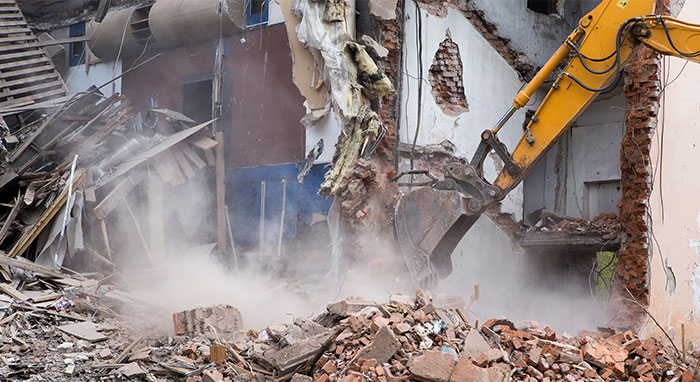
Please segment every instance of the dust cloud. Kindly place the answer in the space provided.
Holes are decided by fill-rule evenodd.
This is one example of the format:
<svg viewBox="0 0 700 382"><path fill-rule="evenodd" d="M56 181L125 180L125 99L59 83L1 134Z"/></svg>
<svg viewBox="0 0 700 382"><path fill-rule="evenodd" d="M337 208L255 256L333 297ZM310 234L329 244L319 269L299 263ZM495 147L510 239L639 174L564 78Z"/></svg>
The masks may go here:
<svg viewBox="0 0 700 382"><path fill-rule="evenodd" d="M394 237L382 238L370 235L351 244L345 243L344 255L334 254L330 234L306 237L304 246L278 254L276 246L245 254L239 253L240 267L236 267L231 254L210 254L214 238L202 233L203 227L215 228L215 220L209 215L214 209L208 198L211 194L207 180L186 186L183 193L171 188L165 198L166 215L179 226L191 224L198 233L174 230L166 232L167 251L162 256L162 260L144 264L143 246L135 239L130 244L131 260L121 266L127 282L134 287L131 292L152 307L150 315L160 330L172 332L172 313L217 304L229 304L241 310L245 328L260 329L274 323L291 323L295 318L306 317L323 312L328 304L352 296L380 302L386 301L391 293L413 294L417 286L409 278L401 255L394 246ZM608 322L604 306L591 297L588 288L581 288L582 280L572 280L570 273L562 273L561 268L549 267L547 260L536 263L513 251L505 234L484 215L468 233L453 254L453 273L433 290L438 297L461 296L468 304L476 282L480 285L480 298L471 305L467 313L470 320L483 322L491 318L504 316L513 321L535 320L556 330L574 335L581 330L594 328ZM314 253L305 251L306 247L321 248Z"/></svg>
<svg viewBox="0 0 700 382"><path fill-rule="evenodd" d="M581 262L582 269L570 269L552 264L558 260L568 263L573 259L561 258L567 254L560 254L559 260L535 254L531 257L515 252L511 246L506 235L487 216L482 216L462 240L453 254L454 272L440 283L437 292L449 295L461 295L468 304L473 293L474 284L479 284L480 298L470 307L469 318L483 322L494 317L505 317L516 323L520 321L533 320L538 322L541 326L548 325L558 332L575 335L584 330L594 329L599 325L606 325L608 319L605 306L592 297L586 280L581 279L580 274L587 274L587 262Z"/></svg>

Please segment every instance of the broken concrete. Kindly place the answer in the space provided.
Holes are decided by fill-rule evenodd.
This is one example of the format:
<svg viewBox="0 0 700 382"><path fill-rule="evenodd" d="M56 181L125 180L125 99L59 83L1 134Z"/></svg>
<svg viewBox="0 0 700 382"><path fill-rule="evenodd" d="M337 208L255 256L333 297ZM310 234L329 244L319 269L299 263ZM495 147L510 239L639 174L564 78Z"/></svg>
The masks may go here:
<svg viewBox="0 0 700 382"><path fill-rule="evenodd" d="M280 343L284 346L289 345L293 345L305 341L310 338L317 335L330 333L328 329L312 321L304 319L297 319L294 324L283 333L281 335L279 339ZM267 335L270 335L269 331Z"/></svg>
<svg viewBox="0 0 700 382"><path fill-rule="evenodd" d="M375 359L382 364L388 362L401 347L401 344L388 326L384 325L377 332L371 343L366 347L360 350L354 359Z"/></svg>
<svg viewBox="0 0 700 382"><path fill-rule="evenodd" d="M483 354L493 349L491 347L479 332L479 331L473 328L467 335L464 342L464 347L463 354L464 354L474 359L476 359Z"/></svg>
<svg viewBox="0 0 700 382"><path fill-rule="evenodd" d="M235 308L229 305L216 305L216 306L204 308L198 308L191 310L174 313L173 318L175 334L180 335L204 335L215 339L216 335L227 337L243 328L242 318L240 312Z"/></svg>
<svg viewBox="0 0 700 382"><path fill-rule="evenodd" d="M341 316L346 317L359 312L363 309L367 307L375 306L377 304L360 298L347 298L347 299L328 305L327 310L331 313Z"/></svg>
<svg viewBox="0 0 700 382"><path fill-rule="evenodd" d="M305 340L283 348L279 350L273 349L268 349L263 353L263 357L267 363L274 367L280 374L284 375L294 370L304 363L312 360L322 352L324 351L328 341L331 337L331 333L323 333L309 338Z"/></svg>
<svg viewBox="0 0 700 382"><path fill-rule="evenodd" d="M452 371L457 363L452 354L446 353L439 350L429 350L418 356L414 357L409 360L408 366L413 378L420 381L431 382L449 382Z"/></svg>

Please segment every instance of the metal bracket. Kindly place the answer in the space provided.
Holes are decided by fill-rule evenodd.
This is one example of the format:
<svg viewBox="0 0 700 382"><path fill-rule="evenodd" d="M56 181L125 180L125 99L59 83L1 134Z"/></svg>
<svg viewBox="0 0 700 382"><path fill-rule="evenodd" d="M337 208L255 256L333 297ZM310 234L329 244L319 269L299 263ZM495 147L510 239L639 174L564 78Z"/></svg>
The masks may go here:
<svg viewBox="0 0 700 382"><path fill-rule="evenodd" d="M514 162L506 147L496 136L491 130L485 130L481 135L482 140L477 149L470 163L472 167L478 170L479 174L483 174L483 163L488 153L492 150L496 153L503 162L509 175L513 176L518 174L521 170L519 166Z"/></svg>

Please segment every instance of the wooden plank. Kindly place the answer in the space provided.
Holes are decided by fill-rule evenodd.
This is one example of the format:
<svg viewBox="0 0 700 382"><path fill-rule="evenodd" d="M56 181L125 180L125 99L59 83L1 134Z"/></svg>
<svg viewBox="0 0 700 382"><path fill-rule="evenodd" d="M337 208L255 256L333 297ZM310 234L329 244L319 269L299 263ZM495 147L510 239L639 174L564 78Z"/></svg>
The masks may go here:
<svg viewBox="0 0 700 382"><path fill-rule="evenodd" d="M215 173L216 183L216 197L217 219L217 237L219 253L227 253L228 241L226 219L225 192L225 170L223 146L224 144L224 135L222 131L216 131L216 140L218 144L216 148L216 169Z"/></svg>
<svg viewBox="0 0 700 382"><path fill-rule="evenodd" d="M58 74L54 72L45 74L42 75L34 76L27 78L23 78L15 80L2 82L3 88L8 88L19 85L23 85L32 83L40 81L53 80L58 80L60 83L60 79Z"/></svg>
<svg viewBox="0 0 700 382"><path fill-rule="evenodd" d="M167 151L162 152L155 157L154 156L154 160L161 163L168 175L162 179L170 179L170 184L175 185L179 185L185 183L185 178L180 168L177 164L174 156L170 150L165 150Z"/></svg>
<svg viewBox="0 0 700 382"><path fill-rule="evenodd" d="M32 135L31 137L25 140L17 151L15 151L9 159L10 163L11 163L18 159L19 157L33 142L57 117L59 115L59 111L56 111L50 115L38 128Z"/></svg>
<svg viewBox="0 0 700 382"><path fill-rule="evenodd" d="M19 194L16 199L15 204L9 214L3 225L0 229L0 245L3 242L8 232L11 225L15 220L21 208L22 199Z"/></svg>
<svg viewBox="0 0 700 382"><path fill-rule="evenodd" d="M23 302L27 302L28 299L29 301L29 297L25 295L13 287L9 284L2 283L1 285L0 283L0 292L2 292L8 295L17 300L19 300Z"/></svg>
<svg viewBox="0 0 700 382"><path fill-rule="evenodd" d="M102 234L103 235L103 239L106 249L109 260L113 260L113 258L111 252L107 229L105 221L103 219L99 220Z"/></svg>
<svg viewBox="0 0 700 382"><path fill-rule="evenodd" d="M31 68L15 71L8 71L0 73L0 79L15 77L22 75L27 75L49 70L54 72L54 68L50 65L43 65L43 66Z"/></svg>
<svg viewBox="0 0 700 382"><path fill-rule="evenodd" d="M114 188L93 210L98 219L103 220L110 214L110 212L120 204L125 196L129 194L129 192L145 178L145 172L137 172L127 177Z"/></svg>
<svg viewBox="0 0 700 382"><path fill-rule="evenodd" d="M12 19L20 20L24 20L23 15L22 17L21 13L6 13L4 14L0 14L0 19L7 20L14 20Z"/></svg>
<svg viewBox="0 0 700 382"><path fill-rule="evenodd" d="M128 202L125 196L122 200L127 211L131 218L133 225L137 232L137 234L145 252L151 260L154 260L152 254L139 223L135 215Z"/></svg>
<svg viewBox="0 0 700 382"><path fill-rule="evenodd" d="M147 218L151 252L155 261L161 261L165 259L165 224L164 219L163 182L158 176L149 176L147 182L147 207L148 211Z"/></svg>
<svg viewBox="0 0 700 382"><path fill-rule="evenodd" d="M189 142L190 143L202 150L208 150L213 148L216 147L217 143L216 141L207 137L203 135L199 135L194 137L193 137L188 140Z"/></svg>
<svg viewBox="0 0 700 382"><path fill-rule="evenodd" d="M156 171L162 180L163 182L173 184L174 180L171 175L168 167L163 159L163 156L159 155L152 159L151 163L152 163Z"/></svg>
<svg viewBox="0 0 700 382"><path fill-rule="evenodd" d="M0 35L6 35L16 33L29 33L33 32L28 28L19 26L15 28L10 28L4 29L6 28L0 28Z"/></svg>
<svg viewBox="0 0 700 382"><path fill-rule="evenodd" d="M1 43L14 42L27 41L36 40L36 37L33 35L25 35L21 36L11 37L0 38L0 45ZM1 14L0 18L2 18Z"/></svg>
<svg viewBox="0 0 700 382"><path fill-rule="evenodd" d="M18 20L16 21L8 21L0 22L0 29L1 27L20 26L26 26L27 24L25 20Z"/></svg>
<svg viewBox="0 0 700 382"><path fill-rule="evenodd" d="M49 58L45 56L40 57L32 59L28 59L19 61L16 60L10 63L0 64L0 71L8 68L13 68L30 65L46 63L50 62Z"/></svg>
<svg viewBox="0 0 700 382"><path fill-rule="evenodd" d="M0 61L17 59L18 58L28 57L35 56L43 56L44 52L40 50L28 50L30 51L26 51L14 53L9 53L2 55L0 55Z"/></svg>
<svg viewBox="0 0 700 382"><path fill-rule="evenodd" d="M91 168L87 170L86 178L86 182L87 184L84 191L85 191L85 201L88 202L92 203L96 202L95 187L94 189L93 181L94 183L93 177L93 173L92 168Z"/></svg>
<svg viewBox="0 0 700 382"><path fill-rule="evenodd" d="M68 197L68 186L66 185L59 195L49 207L42 214L39 219L30 229L25 232L15 244L11 250L8 256L12 258L22 255L31 244L66 202ZM75 176L72 188L73 190L77 190L83 183L85 179L85 170L80 170Z"/></svg>
<svg viewBox="0 0 700 382"><path fill-rule="evenodd" d="M15 107L19 104L33 103L35 100L49 97L55 95L62 94L66 94L65 88L60 88L62 89L57 89L36 94L15 99L11 101L0 102L0 113L4 108L11 107Z"/></svg>
<svg viewBox="0 0 700 382"><path fill-rule="evenodd" d="M200 169L206 167L206 163L202 159L187 143L182 143L177 146L194 165Z"/></svg>
<svg viewBox="0 0 700 382"><path fill-rule="evenodd" d="M205 150L204 152L207 163L210 166L214 166L216 162L215 155L212 149L208 150Z"/></svg>
<svg viewBox="0 0 700 382"><path fill-rule="evenodd" d="M32 47L42 47L54 45L59 45L68 44L72 43L77 42L89 41L90 36L79 36L70 38L51 40L47 40L39 42L38 44L32 45Z"/></svg>
<svg viewBox="0 0 700 382"><path fill-rule="evenodd" d="M4 254L0 254L0 265L10 266L32 272L43 277L50 278L63 278L67 276L58 271L48 267L38 264L29 261L22 258L17 259L9 258Z"/></svg>
<svg viewBox="0 0 700 382"><path fill-rule="evenodd" d="M7 97L13 96L24 93L33 92L37 90L49 88L51 87L62 86L62 82L59 80L55 80L57 81L46 82L31 86L19 88L14 90L4 91L0 92L0 99Z"/></svg>
<svg viewBox="0 0 700 382"><path fill-rule="evenodd" d="M176 161L180 167L187 178L189 179L193 178L196 174L184 155L179 149L178 146L173 146L169 151L172 153Z"/></svg>
<svg viewBox="0 0 700 382"><path fill-rule="evenodd" d="M214 121L212 120L182 131L176 133L168 137L163 141L145 152L138 155L132 159L121 163L117 168L116 175L120 175L128 171L152 157L166 150L182 141L209 125Z"/></svg>

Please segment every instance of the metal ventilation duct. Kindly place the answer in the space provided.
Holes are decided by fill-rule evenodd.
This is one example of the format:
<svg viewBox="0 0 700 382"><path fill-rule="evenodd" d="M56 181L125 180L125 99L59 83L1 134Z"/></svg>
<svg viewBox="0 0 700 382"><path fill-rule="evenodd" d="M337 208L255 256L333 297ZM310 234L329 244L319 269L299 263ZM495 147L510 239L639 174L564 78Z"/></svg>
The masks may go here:
<svg viewBox="0 0 700 382"><path fill-rule="evenodd" d="M92 53L104 61L109 62L118 58L137 56L143 53L147 47L153 47L155 43L150 31L148 20L151 5L138 7L132 7L109 12L101 23L89 22L86 28L86 34L90 39L88 43Z"/></svg>
<svg viewBox="0 0 700 382"><path fill-rule="evenodd" d="M187 44L200 41L217 39L219 35L219 16L217 11L219 7L219 0L158 0L153 6L149 20L152 33L161 46L168 47ZM245 28L245 0L224 0L223 34L228 35Z"/></svg>
<svg viewBox="0 0 700 382"><path fill-rule="evenodd" d="M215 40L219 35L219 0L157 0L154 4L140 7L133 7L115 11L110 11L101 23L89 22L86 33L90 38L89 42L91 51L104 61L114 61L118 56L121 58L137 56L143 53L145 49L161 49L184 45L206 40ZM224 8L222 23L223 35L229 35L245 27L245 0L223 0Z"/></svg>

